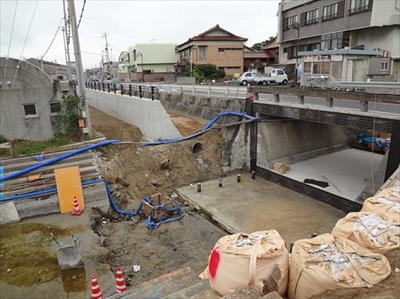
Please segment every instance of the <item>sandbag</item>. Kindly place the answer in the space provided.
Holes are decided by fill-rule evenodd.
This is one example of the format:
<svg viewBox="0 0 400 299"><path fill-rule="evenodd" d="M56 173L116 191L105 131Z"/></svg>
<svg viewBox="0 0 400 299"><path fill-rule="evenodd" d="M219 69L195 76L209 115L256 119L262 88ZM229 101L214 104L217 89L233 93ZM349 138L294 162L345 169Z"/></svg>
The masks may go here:
<svg viewBox="0 0 400 299"><path fill-rule="evenodd" d="M290 299L300 298L304 299L320 293L327 290L362 287L370 287L378 283L383 280L391 274L390 264L385 256L378 253L374 253L352 241L341 238L336 238L331 234L324 234L313 238L296 241L292 249L288 293Z"/></svg>
<svg viewBox="0 0 400 299"><path fill-rule="evenodd" d="M248 234L241 233L225 236L219 239L209 257L209 263L207 269L199 276L204 279L209 279L210 287L222 296L244 289L253 289L257 290L259 294L264 295L275 290L282 296L286 293L288 280L289 260L289 254L284 241L276 230L270 230L268 231L261 231Z"/></svg>
<svg viewBox="0 0 400 299"><path fill-rule="evenodd" d="M371 197L365 200L361 211L364 212L372 212L381 213L387 216L391 220L395 223L399 224L400 220L400 181L397 181L394 186L386 188L373 197Z"/></svg>
<svg viewBox="0 0 400 299"><path fill-rule="evenodd" d="M365 247L374 252L381 253L385 253L396 248L400 248L400 222L396 223L385 215L380 213L366 212L353 212L338 221L332 231L332 235L349 239L355 242L361 246Z"/></svg>

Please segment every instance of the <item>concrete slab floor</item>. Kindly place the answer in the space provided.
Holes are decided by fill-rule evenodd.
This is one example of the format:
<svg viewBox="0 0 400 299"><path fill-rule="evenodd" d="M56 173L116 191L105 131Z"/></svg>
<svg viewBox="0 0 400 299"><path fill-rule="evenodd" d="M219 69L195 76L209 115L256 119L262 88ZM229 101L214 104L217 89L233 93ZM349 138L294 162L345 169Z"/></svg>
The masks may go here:
<svg viewBox="0 0 400 299"><path fill-rule="evenodd" d="M302 182L307 178L326 182L330 185L325 188L315 185L311 185L314 187L350 200L355 200L361 193L370 181L373 181L373 174L377 171L380 164L384 158L384 155L365 151L352 148L340 151L330 154L311 159L290 165L290 170L283 175L298 181ZM376 186L377 191L380 186Z"/></svg>
<svg viewBox="0 0 400 299"><path fill-rule="evenodd" d="M312 233L329 233L340 218L344 217L345 213L321 202L287 188L277 185L259 177L252 179L250 173L241 173L241 183L238 183L236 175L226 177L222 179L223 187L219 187L219 179L201 183L201 192L197 192L196 184L177 189L177 193L196 207L205 211L215 220L231 233L242 232L249 233L262 230L276 229L285 241L289 243L299 239L310 238Z"/></svg>

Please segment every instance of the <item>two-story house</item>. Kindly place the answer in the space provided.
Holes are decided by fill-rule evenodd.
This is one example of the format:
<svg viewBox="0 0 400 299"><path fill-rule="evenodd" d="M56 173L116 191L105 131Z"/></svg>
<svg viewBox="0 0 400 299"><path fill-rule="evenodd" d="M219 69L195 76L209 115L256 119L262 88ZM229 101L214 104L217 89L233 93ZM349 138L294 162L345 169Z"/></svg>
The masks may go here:
<svg viewBox="0 0 400 299"><path fill-rule="evenodd" d="M174 66L177 59L175 49L176 44L170 43L138 43L134 46L129 48L128 54L129 56L129 69L131 81L155 81L164 80L165 75L174 72Z"/></svg>
<svg viewBox="0 0 400 299"><path fill-rule="evenodd" d="M206 64L211 64L216 65L217 68L224 70L226 75L233 75L236 73L242 73L244 70L244 43L248 40L245 38L237 36L222 28L217 23L217 25L200 34L189 39L185 42L176 46L176 52L178 53L179 59L178 64L184 66L187 64L191 65Z"/></svg>
<svg viewBox="0 0 400 299"><path fill-rule="evenodd" d="M298 64L301 75L302 85L317 77L323 77L341 81L364 81L368 79L378 81L400 81L400 0L306 0L300 1L284 0L279 3L278 20L278 41L280 45L279 62L285 64L287 72L294 72Z"/></svg>

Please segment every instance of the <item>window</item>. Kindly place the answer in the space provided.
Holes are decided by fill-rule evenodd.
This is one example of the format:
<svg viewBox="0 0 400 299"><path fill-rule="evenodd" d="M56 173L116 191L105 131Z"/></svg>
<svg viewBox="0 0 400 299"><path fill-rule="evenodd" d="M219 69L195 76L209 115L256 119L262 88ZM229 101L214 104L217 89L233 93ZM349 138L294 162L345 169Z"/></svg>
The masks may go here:
<svg viewBox="0 0 400 299"><path fill-rule="evenodd" d="M312 63L310 62L304 62L304 73L311 73Z"/></svg>
<svg viewBox="0 0 400 299"><path fill-rule="evenodd" d="M53 102L51 103L50 104L50 111L51 115L56 115L60 114L61 110L61 103L59 102Z"/></svg>
<svg viewBox="0 0 400 299"><path fill-rule="evenodd" d="M231 51L241 51L244 49L240 48L218 48L219 53L220 52Z"/></svg>
<svg viewBox="0 0 400 299"><path fill-rule="evenodd" d="M387 62L381 62L380 70L383 71L388 71L389 69L389 63Z"/></svg>
<svg viewBox="0 0 400 299"><path fill-rule="evenodd" d="M326 6L323 7L322 19L323 21L326 20L333 19L344 15L342 14L341 16L339 13L339 3L334 3L334 4ZM343 7L345 7L341 5L341 9Z"/></svg>
<svg viewBox="0 0 400 299"><path fill-rule="evenodd" d="M297 16L293 16L286 18L285 17L284 24L284 30L289 30L291 28L295 27L295 24L298 24L298 16L296 15Z"/></svg>
<svg viewBox="0 0 400 299"><path fill-rule="evenodd" d="M334 33L322 35L321 38L321 49L324 50L338 49L342 48L346 45L345 41L347 34L342 32L337 32L339 33Z"/></svg>
<svg viewBox="0 0 400 299"><path fill-rule="evenodd" d="M206 58L206 47L199 47L199 58L205 60Z"/></svg>
<svg viewBox="0 0 400 299"><path fill-rule="evenodd" d="M331 62L304 62L304 73L318 75L328 75L330 74Z"/></svg>
<svg viewBox="0 0 400 299"><path fill-rule="evenodd" d="M24 108L25 117L27 118L31 118L36 117L38 116L36 106L35 104L23 104Z"/></svg>
<svg viewBox="0 0 400 299"><path fill-rule="evenodd" d="M277 71L278 75L284 75L284 72L281 70L279 70Z"/></svg>
<svg viewBox="0 0 400 299"><path fill-rule="evenodd" d="M372 9L372 0L351 0L350 3L350 7L349 14L354 14L370 10Z"/></svg>
<svg viewBox="0 0 400 299"><path fill-rule="evenodd" d="M330 74L330 69L331 63L329 62L322 62L321 65L321 74Z"/></svg>
<svg viewBox="0 0 400 299"><path fill-rule="evenodd" d="M313 24L318 22L318 13L319 9L314 9L316 10L309 11L302 14L304 19L302 23L304 25L308 25Z"/></svg>

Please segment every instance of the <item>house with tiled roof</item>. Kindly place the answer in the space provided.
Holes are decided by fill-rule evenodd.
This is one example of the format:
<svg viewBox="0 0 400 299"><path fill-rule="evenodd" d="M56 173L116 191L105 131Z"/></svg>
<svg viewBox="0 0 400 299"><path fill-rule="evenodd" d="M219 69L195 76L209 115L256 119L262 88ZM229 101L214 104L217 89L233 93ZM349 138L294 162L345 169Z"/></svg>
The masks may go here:
<svg viewBox="0 0 400 299"><path fill-rule="evenodd" d="M245 71L250 70L256 70L261 73L265 73L266 67L273 67L277 65L278 61L279 45L277 44L271 44L264 47L259 51L249 47L245 46L244 49L244 65Z"/></svg>
<svg viewBox="0 0 400 299"><path fill-rule="evenodd" d="M176 46L176 51L179 57L177 64L177 69L182 69L187 65L191 66L201 64L212 64L225 71L226 75L232 75L236 73L242 73L244 70L244 44L248 39L236 35L222 28L217 23L217 25L199 34Z"/></svg>

